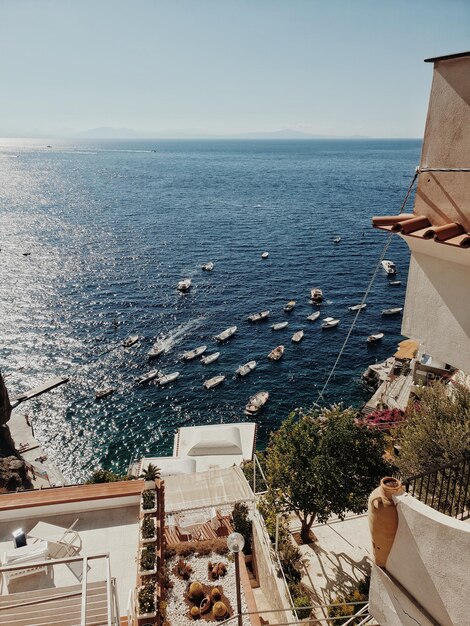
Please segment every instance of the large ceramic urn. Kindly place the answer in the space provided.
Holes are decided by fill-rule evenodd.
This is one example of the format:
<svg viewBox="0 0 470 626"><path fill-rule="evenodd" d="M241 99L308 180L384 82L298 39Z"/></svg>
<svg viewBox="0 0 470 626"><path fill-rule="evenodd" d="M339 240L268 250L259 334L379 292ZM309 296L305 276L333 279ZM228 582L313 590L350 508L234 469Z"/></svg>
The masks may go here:
<svg viewBox="0 0 470 626"><path fill-rule="evenodd" d="M368 516L374 554L375 562L378 566L385 567L387 559L394 541L398 525L398 516L395 504L393 500L393 495L400 495L405 492L400 480L390 477L386 477L381 480L380 486L375 489L370 495L368 503Z"/></svg>

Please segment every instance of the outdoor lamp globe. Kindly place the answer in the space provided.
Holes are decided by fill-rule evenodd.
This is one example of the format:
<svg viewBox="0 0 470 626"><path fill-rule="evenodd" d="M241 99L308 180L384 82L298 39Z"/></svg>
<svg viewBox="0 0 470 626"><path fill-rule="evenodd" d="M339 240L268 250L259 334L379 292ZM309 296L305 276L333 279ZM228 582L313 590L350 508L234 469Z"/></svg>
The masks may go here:
<svg viewBox="0 0 470 626"><path fill-rule="evenodd" d="M237 553L242 551L245 544L245 539L241 534L237 532L232 532L227 538L227 545L229 550L233 553Z"/></svg>

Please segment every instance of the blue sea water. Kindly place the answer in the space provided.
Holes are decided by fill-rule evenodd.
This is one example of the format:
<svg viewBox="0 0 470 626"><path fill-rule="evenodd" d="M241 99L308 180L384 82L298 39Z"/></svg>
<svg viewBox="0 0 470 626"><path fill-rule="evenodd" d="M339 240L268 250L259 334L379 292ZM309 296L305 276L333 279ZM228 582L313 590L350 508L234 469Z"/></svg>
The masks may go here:
<svg viewBox="0 0 470 626"><path fill-rule="evenodd" d="M258 417L258 445L262 447L271 432L294 407L311 407L327 377L354 317L346 307L360 302L387 237L371 228L371 215L397 213L420 157L420 140L222 141L51 141L51 149L41 140L3 140L0 145L0 366L12 396L56 375L70 375L70 383L23 406L51 457L71 480L84 479L97 464L125 471L129 460L144 454L170 454L175 430L180 426L250 419L242 412L249 397L259 390L268 390L271 398ZM382 308L403 305L409 257L406 245L396 236L386 256L396 262L401 287L389 287L387 275L381 270L326 394L326 401L359 405L368 398L359 377L368 364L392 355L400 338L401 318L382 318ZM169 387L135 386L134 379L152 368L146 355L156 337L164 337L169 349L154 365L166 372L181 371L181 377ZM319 321L310 324L305 317L314 310L309 301L310 287L321 286L326 296L321 315L341 318L338 328L322 332ZM181 353L204 343L222 354L215 364L183 363ZM259 363L255 371L240 381L233 377L236 367L253 358ZM213 336L235 323L239 332L220 348ZM245 317L264 308L271 311L270 321L251 326ZM227 381L213 390L202 389L203 380L224 373ZM287 348L281 362L268 362L267 353L281 342ZM118 391L98 403L94 399L95 387L116 386ZM178 280L190 276L194 288L184 296L175 289ZM141 337L138 347L120 348L122 340L134 332ZM370 333L384 331L383 342L370 348L365 340ZM298 346L290 341L293 332L304 328L304 339ZM288 329L273 333L271 323L289 320ZM289 299L297 300L297 307L287 315L282 309ZM214 272L201 272L200 265L212 259ZM335 236L342 236L341 244L332 243ZM269 250L267 261L259 256Z"/></svg>

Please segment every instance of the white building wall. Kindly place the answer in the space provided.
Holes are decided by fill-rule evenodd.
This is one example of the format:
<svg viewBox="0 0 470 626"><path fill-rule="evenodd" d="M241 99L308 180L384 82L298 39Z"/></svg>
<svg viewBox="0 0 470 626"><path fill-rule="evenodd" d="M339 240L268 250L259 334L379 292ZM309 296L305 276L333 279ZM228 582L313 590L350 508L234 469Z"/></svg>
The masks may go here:
<svg viewBox="0 0 470 626"><path fill-rule="evenodd" d="M402 334L416 340L423 344L425 352L442 361L470 373L470 267L455 260L470 262L470 250L455 249L430 241L424 241L408 237L407 241L412 252L402 326ZM436 253L436 249L440 256L431 256L429 252Z"/></svg>

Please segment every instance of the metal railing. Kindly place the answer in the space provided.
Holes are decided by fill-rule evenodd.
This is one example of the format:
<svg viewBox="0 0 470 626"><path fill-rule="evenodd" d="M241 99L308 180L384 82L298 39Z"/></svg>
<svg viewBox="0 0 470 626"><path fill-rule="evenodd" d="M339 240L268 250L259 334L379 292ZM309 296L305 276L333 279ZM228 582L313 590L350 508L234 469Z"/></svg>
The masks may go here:
<svg viewBox="0 0 470 626"><path fill-rule="evenodd" d="M403 480L406 491L411 495L435 510L460 520L470 518L470 452L453 462L430 471L415 475Z"/></svg>

